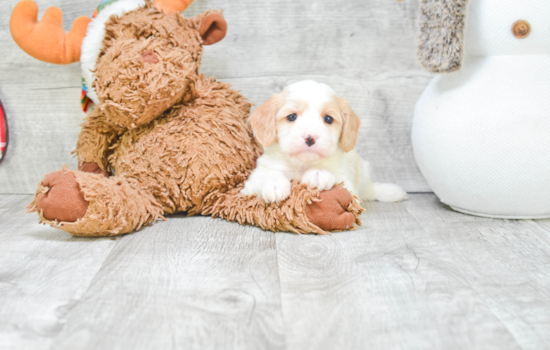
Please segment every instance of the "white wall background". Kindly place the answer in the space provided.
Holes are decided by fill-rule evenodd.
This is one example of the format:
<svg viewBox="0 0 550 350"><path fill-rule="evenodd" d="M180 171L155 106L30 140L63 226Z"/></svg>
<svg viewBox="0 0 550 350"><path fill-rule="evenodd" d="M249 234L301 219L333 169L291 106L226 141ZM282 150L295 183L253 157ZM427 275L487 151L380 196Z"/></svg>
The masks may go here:
<svg viewBox="0 0 550 350"><path fill-rule="evenodd" d="M361 155L372 162L375 180L397 182L411 192L430 191L414 161L411 147L410 134L414 105L431 77L417 64L415 56L415 24L419 0L313 0L228 1L216 0L197 0L184 14L192 16L210 8L223 10L229 26L228 34L224 41L205 49L202 72L232 84L258 105L293 81L313 79L327 83L349 101L362 120L358 149ZM79 106L81 74L79 65L57 66L37 61L23 53L12 40L9 31L9 15L18 0L1 0L0 6L0 98L4 104L10 125L10 146L5 160L0 165L0 193L33 193L38 182L45 174L60 169L64 162L75 168L77 163L70 153L75 147L83 114ZM69 29L73 20L80 15L91 15L99 2L94 0L36 0L42 14L48 6L57 6L63 9L65 28Z"/></svg>

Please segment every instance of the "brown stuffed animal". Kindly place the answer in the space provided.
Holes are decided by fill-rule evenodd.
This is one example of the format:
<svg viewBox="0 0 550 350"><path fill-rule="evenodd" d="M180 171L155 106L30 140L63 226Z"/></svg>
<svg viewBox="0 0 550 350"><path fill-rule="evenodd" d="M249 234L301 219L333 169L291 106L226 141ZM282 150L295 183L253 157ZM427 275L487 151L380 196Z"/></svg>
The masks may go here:
<svg viewBox="0 0 550 350"><path fill-rule="evenodd" d="M360 223L359 216L363 210L346 189L337 187L322 193L298 183L293 183L291 196L285 202L268 205L261 200L238 193L255 164L255 160L262 152L246 122L251 106L247 99L226 84L198 74L204 44L215 44L225 36L227 25L221 13L209 11L190 19L179 15L192 1L177 0L106 0L101 4L93 22L79 17L68 36L62 31L61 12L57 9L49 9L41 22L37 23L37 5L27 0L17 4L12 16L11 27L13 37L28 54L47 62L64 64L74 62L81 56L88 93L98 106L84 119L76 150L79 160L79 171L65 169L47 175L41 182L29 210L38 212L41 221L77 236L108 236L131 232L167 214L178 212L209 215L273 230L323 234L330 230L350 229Z"/></svg>

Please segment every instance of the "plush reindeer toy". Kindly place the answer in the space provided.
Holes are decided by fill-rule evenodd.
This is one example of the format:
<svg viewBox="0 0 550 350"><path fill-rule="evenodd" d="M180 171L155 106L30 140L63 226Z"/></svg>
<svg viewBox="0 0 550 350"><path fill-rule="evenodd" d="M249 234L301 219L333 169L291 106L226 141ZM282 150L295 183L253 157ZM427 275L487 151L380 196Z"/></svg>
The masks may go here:
<svg viewBox="0 0 550 350"><path fill-rule="evenodd" d="M192 0L107 0L102 2L92 20L84 17L76 19L70 32L63 32L61 10L49 8L41 21L37 22L38 8L34 2L26 0L15 6L10 24L13 37L20 47L33 57L50 63L65 64L81 61L84 78L84 108L92 101L95 106L83 123L76 150L79 161L79 171L65 169L47 175L40 183L29 210L38 212L41 221L78 236L107 236L131 232L167 214L181 212L214 216L275 231L282 230L303 233L326 233L331 230L350 229L360 223L359 216L362 210L346 189L339 187L321 193L302 184L293 183L291 196L284 202L268 204L256 198L238 194L262 151L246 122L251 106L246 98L226 84L198 73L204 46L223 40L228 27L222 15L215 11L208 11L193 18L186 18L179 14L190 4Z"/></svg>

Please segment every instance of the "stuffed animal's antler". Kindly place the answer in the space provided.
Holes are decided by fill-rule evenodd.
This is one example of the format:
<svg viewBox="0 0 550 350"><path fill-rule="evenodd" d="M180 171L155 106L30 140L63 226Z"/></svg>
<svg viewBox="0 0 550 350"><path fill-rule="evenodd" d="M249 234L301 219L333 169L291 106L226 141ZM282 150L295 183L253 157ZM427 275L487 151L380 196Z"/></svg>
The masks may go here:
<svg viewBox="0 0 550 350"><path fill-rule="evenodd" d="M11 16L10 24L10 28L12 36L18 45L27 53L31 56L38 59L49 63L62 64L69 64L80 60L81 47L90 19L84 16L80 17L75 20L69 33L66 33L63 28L63 15L60 9L55 7L48 8L45 13L42 20L38 23L38 7L34 1L28 0L24 0L16 5Z"/></svg>
<svg viewBox="0 0 550 350"><path fill-rule="evenodd" d="M164 12L168 14L180 13L182 12L189 7L194 0L154 0L155 7L156 7Z"/></svg>

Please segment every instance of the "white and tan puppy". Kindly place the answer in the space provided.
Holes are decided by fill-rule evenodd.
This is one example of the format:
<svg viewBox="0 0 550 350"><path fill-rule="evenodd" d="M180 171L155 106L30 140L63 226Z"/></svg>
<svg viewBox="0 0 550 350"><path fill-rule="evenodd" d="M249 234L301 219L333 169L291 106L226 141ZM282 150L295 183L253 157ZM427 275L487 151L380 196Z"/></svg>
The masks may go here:
<svg viewBox="0 0 550 350"><path fill-rule="evenodd" d="M377 200L387 202L401 201L407 198L406 192L397 185L375 183L371 182L368 163L362 160L354 149L357 141L360 121L347 102L338 96L328 85L312 81L301 81L288 86L282 93L276 94L255 110L249 119L255 136L264 148L264 154L257 160L257 168L252 172L241 193L249 195L256 194L267 202L277 202L285 199L290 195L291 187L290 180L298 180L320 190L327 190L342 182L345 188L363 200Z"/></svg>

